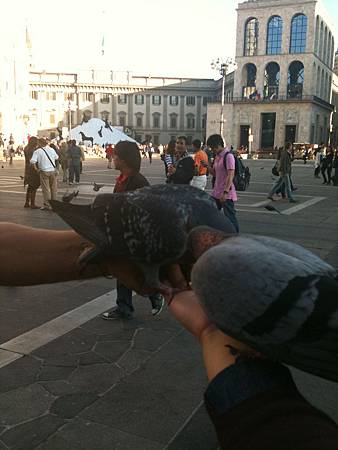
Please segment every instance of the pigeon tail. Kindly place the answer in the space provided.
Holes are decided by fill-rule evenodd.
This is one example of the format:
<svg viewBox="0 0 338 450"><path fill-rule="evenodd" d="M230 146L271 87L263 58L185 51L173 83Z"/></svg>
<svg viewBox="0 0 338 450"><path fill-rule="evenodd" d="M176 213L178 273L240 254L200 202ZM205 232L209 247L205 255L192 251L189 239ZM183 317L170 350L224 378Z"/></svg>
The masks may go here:
<svg viewBox="0 0 338 450"><path fill-rule="evenodd" d="M57 201L58 200L50 200L49 203L51 204L53 211L57 214L72 228L80 235L95 244L97 247L102 248L108 245L107 238L105 235L97 226L94 219L91 205L75 205L70 203Z"/></svg>

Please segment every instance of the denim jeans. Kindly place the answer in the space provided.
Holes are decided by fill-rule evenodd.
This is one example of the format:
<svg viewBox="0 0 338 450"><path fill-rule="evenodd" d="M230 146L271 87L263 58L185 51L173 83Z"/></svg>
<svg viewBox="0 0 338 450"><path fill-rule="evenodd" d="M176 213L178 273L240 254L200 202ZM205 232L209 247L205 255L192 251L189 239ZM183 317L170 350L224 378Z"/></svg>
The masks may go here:
<svg viewBox="0 0 338 450"><path fill-rule="evenodd" d="M277 181L270 192L268 196L270 197L280 190L283 184L285 185L286 191L287 196L289 200L292 199L293 199L292 194L291 187L290 178L289 174L283 174L285 175L280 175L279 179Z"/></svg>
<svg viewBox="0 0 338 450"><path fill-rule="evenodd" d="M132 299L132 290L125 286L117 279L116 285L117 293L117 300L116 302L120 311L125 314L130 315L134 312L134 309ZM159 295L149 295L149 299L153 308L157 306L159 299Z"/></svg>
<svg viewBox="0 0 338 450"><path fill-rule="evenodd" d="M231 222L234 226L238 234L239 230L239 225L237 220L235 207L234 205L234 201L229 199L225 201L225 202L222 206L224 214Z"/></svg>
<svg viewBox="0 0 338 450"><path fill-rule="evenodd" d="M73 182L74 180L74 174L75 176L75 181L78 183L80 180L80 165L69 164L69 182Z"/></svg>

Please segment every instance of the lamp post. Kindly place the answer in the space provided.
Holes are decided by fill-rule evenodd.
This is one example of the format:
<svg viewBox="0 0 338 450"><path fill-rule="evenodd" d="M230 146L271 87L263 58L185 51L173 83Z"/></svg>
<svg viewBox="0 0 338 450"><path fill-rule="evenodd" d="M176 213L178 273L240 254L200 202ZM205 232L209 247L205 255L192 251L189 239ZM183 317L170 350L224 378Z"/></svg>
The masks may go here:
<svg viewBox="0 0 338 450"><path fill-rule="evenodd" d="M227 58L224 62L219 58L216 59L218 60L212 61L211 66L212 69L218 71L222 78L222 86L221 101L220 124L220 134L223 139L224 125L224 105L225 101L224 97L225 93L225 80L227 73L228 67L231 65L235 66L236 62L231 58Z"/></svg>

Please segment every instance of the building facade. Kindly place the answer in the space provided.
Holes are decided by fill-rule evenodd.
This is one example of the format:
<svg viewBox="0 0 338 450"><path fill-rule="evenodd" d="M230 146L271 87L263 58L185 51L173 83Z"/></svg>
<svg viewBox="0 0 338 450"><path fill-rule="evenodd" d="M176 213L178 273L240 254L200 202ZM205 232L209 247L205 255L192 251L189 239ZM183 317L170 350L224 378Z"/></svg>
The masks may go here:
<svg viewBox="0 0 338 450"><path fill-rule="evenodd" d="M248 147L251 140L253 152L259 149L270 149L284 145L286 141L296 142L317 143L328 142L333 109L332 100L332 93L334 58L336 41L326 13L320 3L315 0L306 1L296 0L251 0L238 4L236 44L236 56L237 68L234 75L233 101L225 99L224 116L224 134L225 140L237 147L242 146ZM207 134L219 131L220 104L210 104L208 108Z"/></svg>
<svg viewBox="0 0 338 450"><path fill-rule="evenodd" d="M48 134L52 137L58 134L57 130L64 130L63 135L67 133L66 129L78 125L85 118L97 117L108 121L111 125L123 127L126 132L134 137L138 142L151 141L154 145L165 144L179 135L186 135L191 142L195 137L205 140L207 103L216 100L217 82L211 79L172 78L135 76L128 72L99 71L94 70L85 72L73 73L58 73L30 72L30 107L31 129L32 133Z"/></svg>

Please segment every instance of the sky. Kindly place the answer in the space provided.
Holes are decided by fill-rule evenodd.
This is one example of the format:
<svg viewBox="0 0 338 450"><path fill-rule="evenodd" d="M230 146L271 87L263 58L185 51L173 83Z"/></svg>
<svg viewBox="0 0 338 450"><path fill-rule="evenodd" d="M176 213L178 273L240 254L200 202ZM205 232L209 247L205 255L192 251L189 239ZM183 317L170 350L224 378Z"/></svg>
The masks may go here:
<svg viewBox="0 0 338 450"><path fill-rule="evenodd" d="M33 47L33 53L37 68L58 71L73 71L92 68L108 68L112 70L128 70L138 75L156 75L202 77L216 77L210 66L213 59L231 57L235 54L236 8L239 0L142 0L102 0L96 3L77 0L6 0L6 12L19 23L27 24ZM338 15L337 0L322 0L338 29ZM13 21L9 20L1 22L13 28ZM101 55L103 36L105 56Z"/></svg>

